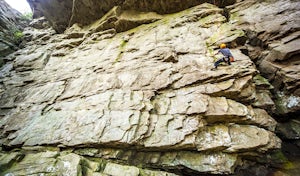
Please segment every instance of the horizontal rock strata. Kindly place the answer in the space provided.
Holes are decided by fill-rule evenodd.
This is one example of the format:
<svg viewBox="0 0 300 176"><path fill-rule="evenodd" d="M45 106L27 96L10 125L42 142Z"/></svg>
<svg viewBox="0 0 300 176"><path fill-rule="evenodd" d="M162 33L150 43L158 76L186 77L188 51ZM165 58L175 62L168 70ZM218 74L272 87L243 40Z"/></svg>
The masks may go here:
<svg viewBox="0 0 300 176"><path fill-rule="evenodd" d="M95 22L84 26L76 23L85 18L80 19L74 14L67 15L59 21L49 21L60 30L69 25L73 25L62 34L57 34L51 29L30 29L24 32L32 39L27 47L6 57L7 63L0 71L0 114L1 168L5 174L24 175L45 174L96 175L173 175L222 174L234 174L237 169L245 167L248 162L261 162L271 151L281 148L281 141L274 133L277 122L270 116L276 107L270 92L274 87L261 75L243 46L249 38L249 34L244 25L234 20L234 8L241 10L261 5L249 1L228 7L228 14L215 5L205 3L174 14L163 15L157 10L143 8L143 1L135 4L143 10L130 9L127 5L136 1L115 2L116 4L106 4L103 14L94 18ZM226 42L230 47L236 61L231 66L221 65L218 70L212 70L214 61L222 56L213 56L216 52L219 44ZM74 8L72 12L85 10L86 5L92 6L96 4L78 1L70 2L64 1L66 8ZM49 4L45 1L36 4L37 9L51 9L60 4ZM23 170L27 165L32 166L32 170ZM165 10L171 13L173 7L169 6ZM46 17L48 12L41 10ZM265 5L272 6L272 1ZM272 50L267 55L277 52ZM192 6L187 2L186 7Z"/></svg>
<svg viewBox="0 0 300 176"><path fill-rule="evenodd" d="M277 106L277 114L284 116L287 114L297 114L300 109L299 78L300 78L299 71L300 70L299 63L299 31L300 24L298 19L300 6L298 1L275 1L269 5L266 1L256 5L254 0L247 3L236 4L228 8L230 9L230 20L239 23L239 28L245 30L250 40L247 46L251 58L259 65L258 68L261 72L273 85L277 93L277 97L278 101L275 102ZM264 50L264 52L256 52Z"/></svg>

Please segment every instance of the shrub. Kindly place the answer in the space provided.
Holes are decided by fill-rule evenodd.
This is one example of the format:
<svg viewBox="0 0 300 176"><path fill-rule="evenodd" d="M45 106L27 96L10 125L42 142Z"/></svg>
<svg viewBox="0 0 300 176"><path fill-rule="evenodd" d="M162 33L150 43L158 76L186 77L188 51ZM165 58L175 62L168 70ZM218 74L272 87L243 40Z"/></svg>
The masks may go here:
<svg viewBox="0 0 300 176"><path fill-rule="evenodd" d="M20 43L24 35L22 31L18 30L15 30L13 33L13 40L16 44Z"/></svg>
<svg viewBox="0 0 300 176"><path fill-rule="evenodd" d="M21 19L24 20L32 20L33 16L33 13L31 12L26 12L22 14Z"/></svg>

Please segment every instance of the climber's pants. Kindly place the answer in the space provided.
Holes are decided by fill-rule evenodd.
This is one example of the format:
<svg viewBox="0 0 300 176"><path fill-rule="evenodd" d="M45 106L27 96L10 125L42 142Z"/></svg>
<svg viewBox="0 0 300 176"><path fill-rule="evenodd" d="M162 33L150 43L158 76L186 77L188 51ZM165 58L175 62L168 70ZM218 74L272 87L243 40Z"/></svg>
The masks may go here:
<svg viewBox="0 0 300 176"><path fill-rule="evenodd" d="M231 59L227 58L224 57L218 60L214 63L214 66L217 68L221 62L226 62L230 65L231 65L230 60Z"/></svg>

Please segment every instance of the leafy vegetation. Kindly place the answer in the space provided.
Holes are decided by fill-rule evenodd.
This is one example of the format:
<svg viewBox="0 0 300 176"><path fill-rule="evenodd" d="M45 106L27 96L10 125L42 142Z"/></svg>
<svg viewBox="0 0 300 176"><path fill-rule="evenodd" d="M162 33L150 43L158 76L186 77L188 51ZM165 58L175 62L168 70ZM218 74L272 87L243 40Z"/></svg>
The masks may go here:
<svg viewBox="0 0 300 176"><path fill-rule="evenodd" d="M11 38L13 42L17 44L21 42L21 41L24 36L23 32L20 30L16 28L12 30L11 33Z"/></svg>
<svg viewBox="0 0 300 176"><path fill-rule="evenodd" d="M21 31L17 31L14 33L14 37L17 39L21 39L24 35Z"/></svg>
<svg viewBox="0 0 300 176"><path fill-rule="evenodd" d="M21 17L22 20L32 20L33 18L33 13L31 12L25 12L27 13L23 13Z"/></svg>

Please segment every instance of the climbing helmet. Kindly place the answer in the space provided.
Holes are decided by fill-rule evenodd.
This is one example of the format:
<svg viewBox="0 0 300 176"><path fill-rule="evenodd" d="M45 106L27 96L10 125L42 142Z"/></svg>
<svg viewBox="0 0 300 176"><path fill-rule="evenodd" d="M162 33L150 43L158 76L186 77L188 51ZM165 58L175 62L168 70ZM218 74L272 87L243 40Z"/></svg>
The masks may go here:
<svg viewBox="0 0 300 176"><path fill-rule="evenodd" d="M220 47L221 49L226 48L226 44L222 43L221 45L220 43Z"/></svg>

